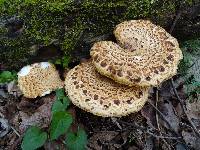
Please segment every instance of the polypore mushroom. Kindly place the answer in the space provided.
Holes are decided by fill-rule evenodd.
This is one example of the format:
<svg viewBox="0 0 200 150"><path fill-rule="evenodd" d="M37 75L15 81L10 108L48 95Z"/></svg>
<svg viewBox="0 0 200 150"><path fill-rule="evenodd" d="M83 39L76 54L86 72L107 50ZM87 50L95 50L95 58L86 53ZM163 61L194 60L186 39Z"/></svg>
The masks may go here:
<svg viewBox="0 0 200 150"><path fill-rule="evenodd" d="M54 65L50 63L46 62L40 62L42 63L37 63L23 67L18 73L18 85L25 97L30 98L35 98L38 96L43 96L58 88L62 88L63 87L63 83L59 76L58 72L56 70Z"/></svg>
<svg viewBox="0 0 200 150"><path fill-rule="evenodd" d="M131 87L119 84L110 79L99 74L96 70L95 66L93 65L91 60L82 62L82 63L69 71L66 77L65 82L65 88L67 93L73 104L87 111L99 116L107 117L118 116L118 117L127 115L128 114L139 111L143 106L147 100L148 94L148 87Z"/></svg>
<svg viewBox="0 0 200 150"><path fill-rule="evenodd" d="M90 54L93 60L94 65L101 74L113 79L118 82L122 84L130 85L131 86L135 85L142 86L158 86L162 82L170 78L177 73L177 66L180 60L183 56L178 44L177 40L168 33L162 28L153 24L149 21L145 20L133 20L129 21L126 21L116 26L114 33L119 44L109 41L103 41L95 43L91 49Z"/></svg>

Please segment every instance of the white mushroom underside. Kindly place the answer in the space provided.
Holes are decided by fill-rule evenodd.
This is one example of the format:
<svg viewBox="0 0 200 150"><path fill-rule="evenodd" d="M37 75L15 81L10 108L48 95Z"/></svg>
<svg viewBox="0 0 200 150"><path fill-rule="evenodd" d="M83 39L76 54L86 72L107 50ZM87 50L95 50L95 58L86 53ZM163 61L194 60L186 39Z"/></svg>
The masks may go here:
<svg viewBox="0 0 200 150"><path fill-rule="evenodd" d="M18 72L18 76L24 76L28 75L32 67L29 65L24 67Z"/></svg>
<svg viewBox="0 0 200 150"><path fill-rule="evenodd" d="M49 67L50 65L50 63L48 62L41 62L40 64L41 68L45 69Z"/></svg>
<svg viewBox="0 0 200 150"><path fill-rule="evenodd" d="M45 91L42 95L41 93L41 96L44 96L51 93L51 90L47 90L49 91Z"/></svg>

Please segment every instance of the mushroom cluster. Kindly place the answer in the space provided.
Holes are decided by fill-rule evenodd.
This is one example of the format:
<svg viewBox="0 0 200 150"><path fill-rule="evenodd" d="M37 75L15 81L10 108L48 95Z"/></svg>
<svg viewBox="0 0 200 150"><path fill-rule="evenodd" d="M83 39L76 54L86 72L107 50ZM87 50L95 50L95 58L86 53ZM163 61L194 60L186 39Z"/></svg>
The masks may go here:
<svg viewBox="0 0 200 150"><path fill-rule="evenodd" d="M117 44L111 41L101 41L94 43L90 51L91 59L83 62L69 71L65 78L65 90L73 104L87 111L99 116L106 117L121 117L140 110L148 99L148 91L153 86L159 86L160 83L170 78L176 74L178 65L183 56L178 44L177 40L168 33L162 28L146 20L132 20L123 22L116 26L114 33L117 40ZM64 86L54 66L51 64L42 62L44 63L38 63L22 68L18 75L19 86L26 97L34 98L38 96L42 96L49 93L54 89Z"/></svg>
<svg viewBox="0 0 200 150"><path fill-rule="evenodd" d="M111 41L101 41L94 44L90 51L91 59L82 63L71 70L68 73L65 80L65 88L72 103L81 108L94 114L105 117L118 116L124 116L131 113L139 111L148 99L148 91L151 86L157 86L162 82L170 78L176 74L178 65L183 56L178 44L177 40L168 33L162 28L146 20L132 20L123 22L116 26L114 33L118 43L115 43Z"/></svg>

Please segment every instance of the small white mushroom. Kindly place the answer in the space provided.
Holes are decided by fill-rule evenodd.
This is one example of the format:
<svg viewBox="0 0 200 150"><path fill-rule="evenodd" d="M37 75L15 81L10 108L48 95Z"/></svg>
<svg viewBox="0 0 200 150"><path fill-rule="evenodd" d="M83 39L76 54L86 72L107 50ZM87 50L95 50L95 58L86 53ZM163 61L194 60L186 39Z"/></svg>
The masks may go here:
<svg viewBox="0 0 200 150"><path fill-rule="evenodd" d="M47 62L43 62L39 63L35 63L31 65L23 67L19 72L18 75L18 85L25 97L30 98L35 98L38 96L43 96L50 93L54 90L58 88L62 88L63 86L63 82L60 78L58 73L54 65Z"/></svg>

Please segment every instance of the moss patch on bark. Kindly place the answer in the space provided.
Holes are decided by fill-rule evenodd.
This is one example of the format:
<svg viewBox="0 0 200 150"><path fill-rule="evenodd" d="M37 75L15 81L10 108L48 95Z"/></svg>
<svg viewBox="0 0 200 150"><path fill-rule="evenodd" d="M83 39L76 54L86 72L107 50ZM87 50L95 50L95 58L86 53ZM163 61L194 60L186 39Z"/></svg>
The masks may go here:
<svg viewBox="0 0 200 150"><path fill-rule="evenodd" d="M58 45L64 53L66 55L70 55L73 50L77 48L77 43L82 43L84 37L96 38L96 37L107 34L112 34L115 25L125 20L144 18L150 19L162 26L166 25L167 18L171 17L173 18L179 3L178 1L170 0L167 1L163 0L131 0L127 1L121 0L50 0L46 2L42 0L0 0L0 12L1 16L0 33L1 37L0 38L0 59L2 64L6 65L10 68L18 68L29 63L29 58L32 57L37 49L32 49L35 47L47 46L53 44ZM191 5L196 2L189 0L185 0L185 4Z"/></svg>

